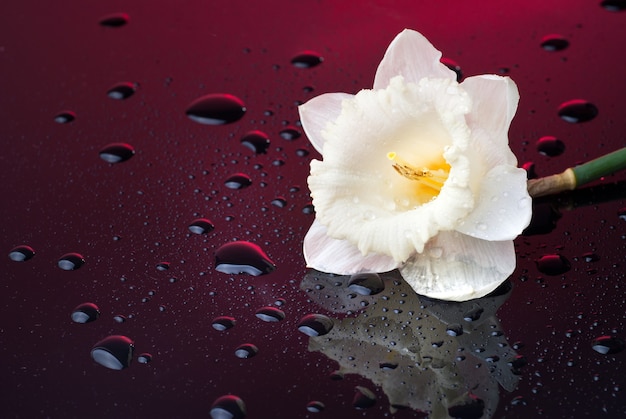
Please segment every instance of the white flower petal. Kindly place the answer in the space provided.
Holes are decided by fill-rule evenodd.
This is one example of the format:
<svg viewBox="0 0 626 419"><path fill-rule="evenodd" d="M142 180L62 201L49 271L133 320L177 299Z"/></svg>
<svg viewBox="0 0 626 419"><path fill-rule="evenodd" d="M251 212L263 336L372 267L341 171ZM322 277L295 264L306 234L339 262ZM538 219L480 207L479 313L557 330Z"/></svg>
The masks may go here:
<svg viewBox="0 0 626 419"><path fill-rule="evenodd" d="M377 69L373 89L385 89L393 77L401 75L409 82L417 83L423 78L440 78L456 80L456 74L439 61L442 54L422 35L414 30L404 29L391 43Z"/></svg>
<svg viewBox="0 0 626 419"><path fill-rule="evenodd" d="M503 164L492 169L482 179L474 208L456 229L460 232L484 240L512 240L522 232L529 224L532 210L530 197L527 190L527 176L525 170Z"/></svg>
<svg viewBox="0 0 626 419"><path fill-rule="evenodd" d="M464 301L481 297L488 294L494 290L511 275L515 268L515 253L512 241L486 241L474 238L455 232L442 232L429 242L423 254L417 254L400 269L402 276L417 293L433 298L454 301Z"/></svg>
<svg viewBox="0 0 626 419"><path fill-rule="evenodd" d="M472 148L483 159L488 170L498 165L503 164L517 165L517 159L509 148L508 131L512 120L516 112L519 99L519 93L516 85L510 78L493 75L483 75L466 78L460 85L472 97L472 110L466 117L468 125L472 132Z"/></svg>
<svg viewBox="0 0 626 419"><path fill-rule="evenodd" d="M322 224L315 220L305 237L303 250L305 259L307 266L319 271L344 275L349 275L364 272L376 272L378 273L390 271L397 268L398 264L391 257L383 255L371 254L363 256L357 248L345 240L337 240L330 237L326 234L326 229Z"/></svg>
<svg viewBox="0 0 626 419"><path fill-rule="evenodd" d="M346 99L351 99L353 95L342 93L327 93L316 97L299 106L298 109L303 128L310 142L321 155L322 153L324 141L325 143L323 132L329 122L335 120L341 112L342 106L342 102Z"/></svg>

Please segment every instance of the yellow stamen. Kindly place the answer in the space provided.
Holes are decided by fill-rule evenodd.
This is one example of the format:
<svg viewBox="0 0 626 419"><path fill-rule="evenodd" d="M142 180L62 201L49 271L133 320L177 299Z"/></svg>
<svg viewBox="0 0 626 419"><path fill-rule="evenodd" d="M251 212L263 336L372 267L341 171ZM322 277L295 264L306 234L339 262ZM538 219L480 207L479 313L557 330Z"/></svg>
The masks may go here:
<svg viewBox="0 0 626 419"><path fill-rule="evenodd" d="M424 186L440 191L448 176L449 166L435 169L437 170L432 170L426 167L419 169L409 163L400 157L394 152L387 153L387 158L393 162L392 166L396 171L398 173L408 179L417 181Z"/></svg>

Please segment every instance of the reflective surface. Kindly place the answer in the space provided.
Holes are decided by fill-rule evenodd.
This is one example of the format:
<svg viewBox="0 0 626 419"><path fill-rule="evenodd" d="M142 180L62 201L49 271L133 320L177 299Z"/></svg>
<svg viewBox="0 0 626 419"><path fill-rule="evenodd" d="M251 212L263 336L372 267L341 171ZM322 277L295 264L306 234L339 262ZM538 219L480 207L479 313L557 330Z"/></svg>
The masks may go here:
<svg viewBox="0 0 626 419"><path fill-rule="evenodd" d="M0 165L2 198L0 339L1 417L207 417L231 414L235 417L442 417L569 417L626 415L624 272L626 249L626 173L611 175L569 195L535 200L533 224L516 242L518 268L496 295L458 305L419 298L393 273L381 275L382 282L306 272L301 242L314 217L306 184L309 160L319 157L299 127L297 105L324 92L354 92L372 85L375 70L390 40L405 27L418 30L431 40L461 77L490 73L512 76L522 97L510 133L511 147L528 172L542 177L625 146L622 81L626 62L622 56L626 12L620 2L568 1L503 3L498 1L243 2L210 3L195 0L187 2L16 2L2 6L0 86L3 117L0 132L4 146ZM223 245L233 242L244 248L243 255ZM543 137L555 137L560 143L539 144Z"/></svg>

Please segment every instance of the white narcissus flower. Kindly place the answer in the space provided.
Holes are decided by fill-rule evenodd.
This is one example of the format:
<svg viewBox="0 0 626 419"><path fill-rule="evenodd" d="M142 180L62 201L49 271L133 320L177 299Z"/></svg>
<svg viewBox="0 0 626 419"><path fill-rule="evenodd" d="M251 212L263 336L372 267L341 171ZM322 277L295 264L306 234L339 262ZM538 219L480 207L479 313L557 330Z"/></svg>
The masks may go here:
<svg viewBox="0 0 626 419"><path fill-rule="evenodd" d="M517 167L517 161L508 144L508 129L516 110L519 96L515 83L507 77L488 75L470 77L458 84L455 73L440 62L441 54L418 32L406 29L393 40L377 70L372 90L363 90L354 95L339 93L322 94L299 107L303 129L313 145L323 156L323 161L312 160L308 182L317 216L304 241L304 254L308 266L321 271L345 275L363 272L384 272L398 268L404 278L417 293L434 298L461 301L480 297L492 291L512 273L515 267L515 254L512 241L530 223L531 201L527 191L526 171Z"/></svg>

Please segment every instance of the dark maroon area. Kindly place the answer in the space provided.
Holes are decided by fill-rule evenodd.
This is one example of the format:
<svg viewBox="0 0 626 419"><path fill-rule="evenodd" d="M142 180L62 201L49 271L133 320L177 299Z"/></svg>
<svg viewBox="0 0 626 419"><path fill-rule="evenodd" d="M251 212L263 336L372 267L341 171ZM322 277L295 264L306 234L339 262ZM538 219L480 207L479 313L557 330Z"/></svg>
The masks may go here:
<svg viewBox="0 0 626 419"><path fill-rule="evenodd" d="M609 176L573 193L538 201L532 228L516 241L519 265L510 279L513 289L480 303L480 309L398 296L403 292L387 277L384 291L352 298L346 287L307 276L301 249L303 237L313 220L306 182L311 158L320 158L299 128L297 105L324 92L352 92L371 87L378 63L392 38L406 27L422 32L463 77L488 73L508 75L517 83L522 98L510 132L511 149L541 177L626 146L624 108L626 11L623 2L582 0L295 1L77 1L39 2L28 0L0 5L1 210L0 239L0 418L182 418L209 417L213 404L238 408L243 401L249 418L284 418L421 417L414 409L392 410L389 395L365 373L336 376L337 362L309 349L309 336L299 329L306 314L324 314L334 319L334 333L344 326L355 340L378 310L411 324L384 321L378 325L405 345L401 325L415 331L419 312L443 338L421 342L447 356L446 348L469 337L465 316L486 316L486 354L474 340L465 346L468 383L485 375L500 383L487 389L497 403L494 418L626 416L625 288L626 244L626 172ZM233 239L255 243L265 254L260 276L219 272L215 265L215 251ZM92 360L94 345L115 334L130 338L135 348L126 346L121 371L105 368ZM405 365L384 357L363 359L372 343L365 338L355 349L355 368L399 375ZM464 411L457 403L449 412L468 414L489 404L485 388L481 400L467 398ZM561 140L557 153L541 153L536 142L547 135ZM230 103L224 112L197 100L210 95ZM444 384L436 381L412 390L418 399ZM563 113L560 104L580 100L586 105ZM503 377L513 370L519 379L514 390ZM355 303L348 311L329 305L328 301ZM329 330L325 320L306 330ZM86 314L72 314L85 302Z"/></svg>

